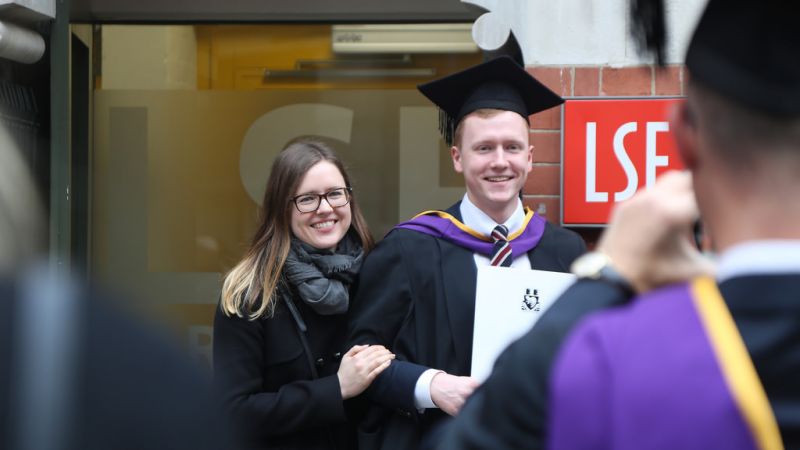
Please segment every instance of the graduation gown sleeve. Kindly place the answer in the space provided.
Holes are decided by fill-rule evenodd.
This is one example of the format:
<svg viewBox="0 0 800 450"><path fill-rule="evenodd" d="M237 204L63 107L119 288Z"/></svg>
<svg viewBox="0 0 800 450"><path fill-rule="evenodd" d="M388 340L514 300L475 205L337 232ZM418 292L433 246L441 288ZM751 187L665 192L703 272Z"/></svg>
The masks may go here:
<svg viewBox="0 0 800 450"><path fill-rule="evenodd" d="M553 381L552 398L550 403L554 426L550 426L546 444L549 449L592 450L610 449L611 442L606 438L612 426L610 422L611 397L609 388L612 384L605 347L602 337L589 328L583 329L566 339L562 351L555 363Z"/></svg>

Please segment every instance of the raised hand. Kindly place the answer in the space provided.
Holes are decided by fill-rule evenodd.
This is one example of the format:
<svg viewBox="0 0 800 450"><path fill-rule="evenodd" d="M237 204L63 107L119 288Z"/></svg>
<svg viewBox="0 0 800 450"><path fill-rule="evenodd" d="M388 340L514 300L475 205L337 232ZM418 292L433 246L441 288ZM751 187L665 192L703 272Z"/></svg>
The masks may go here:
<svg viewBox="0 0 800 450"><path fill-rule="evenodd" d="M610 257L616 269L629 281L636 291L641 293L666 284L685 281L695 276L713 274L713 266L695 247L692 237L693 226L699 217L699 213L692 188L692 178L688 172L668 172L660 177L654 185L615 207L608 227L601 238L597 249Z"/></svg>

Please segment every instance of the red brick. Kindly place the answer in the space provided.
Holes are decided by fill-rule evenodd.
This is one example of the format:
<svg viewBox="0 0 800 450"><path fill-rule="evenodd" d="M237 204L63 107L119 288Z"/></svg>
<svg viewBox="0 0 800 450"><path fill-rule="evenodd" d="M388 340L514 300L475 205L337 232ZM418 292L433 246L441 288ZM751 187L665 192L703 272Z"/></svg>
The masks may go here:
<svg viewBox="0 0 800 450"><path fill-rule="evenodd" d="M641 96L652 95L652 68L648 66L646 67L612 68L607 67L602 69L601 80L601 95L626 96Z"/></svg>
<svg viewBox="0 0 800 450"><path fill-rule="evenodd" d="M560 196L525 196L523 199L523 204L544 217L553 224L560 224Z"/></svg>
<svg viewBox="0 0 800 450"><path fill-rule="evenodd" d="M572 83L571 69L567 67L530 67L525 69L536 79L559 95L564 96L570 96Z"/></svg>
<svg viewBox="0 0 800 450"><path fill-rule="evenodd" d="M558 106L536 114L529 117L531 126L532 129L547 130L560 130L561 126L561 106Z"/></svg>
<svg viewBox="0 0 800 450"><path fill-rule="evenodd" d="M560 195L560 165L546 165L534 164L532 169L527 178L523 191L525 194L538 195Z"/></svg>
<svg viewBox="0 0 800 450"><path fill-rule="evenodd" d="M533 155L533 161L536 163L558 163L561 159L561 142L560 140L561 134L558 132L545 131L547 132L532 132L530 135L530 143L534 146Z"/></svg>
<svg viewBox="0 0 800 450"><path fill-rule="evenodd" d="M681 74L682 70L682 66L670 66L662 68L655 68L655 94L664 96L673 95L682 95L682 78Z"/></svg>
<svg viewBox="0 0 800 450"><path fill-rule="evenodd" d="M573 96L598 96L600 93L600 82L599 80L600 72L599 68L575 68L574 77L574 87Z"/></svg>

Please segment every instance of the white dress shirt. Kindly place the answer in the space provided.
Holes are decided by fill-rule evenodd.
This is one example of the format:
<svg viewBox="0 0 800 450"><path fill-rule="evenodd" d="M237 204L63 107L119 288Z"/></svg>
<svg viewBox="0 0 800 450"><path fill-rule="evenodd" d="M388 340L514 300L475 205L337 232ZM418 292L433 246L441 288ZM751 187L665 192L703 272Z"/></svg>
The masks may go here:
<svg viewBox="0 0 800 450"><path fill-rule="evenodd" d="M800 240L761 240L742 243L731 247L718 257L717 264L716 278L718 282L745 275L788 274L800 274Z"/></svg>

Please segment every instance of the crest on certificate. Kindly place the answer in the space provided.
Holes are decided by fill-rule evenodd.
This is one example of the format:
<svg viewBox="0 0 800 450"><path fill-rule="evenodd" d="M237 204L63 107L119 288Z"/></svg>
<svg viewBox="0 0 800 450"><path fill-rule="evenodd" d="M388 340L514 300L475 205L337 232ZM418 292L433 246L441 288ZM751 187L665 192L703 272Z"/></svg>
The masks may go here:
<svg viewBox="0 0 800 450"><path fill-rule="evenodd" d="M538 289L532 289L528 288L523 296L521 307L521 311L531 311L538 312L541 310L540 299Z"/></svg>
<svg viewBox="0 0 800 450"><path fill-rule="evenodd" d="M504 348L527 332L557 300L561 293L576 279L574 274L525 269L488 266L479 266L477 275L472 351L471 375L479 380L485 380L491 372L495 361Z"/></svg>

